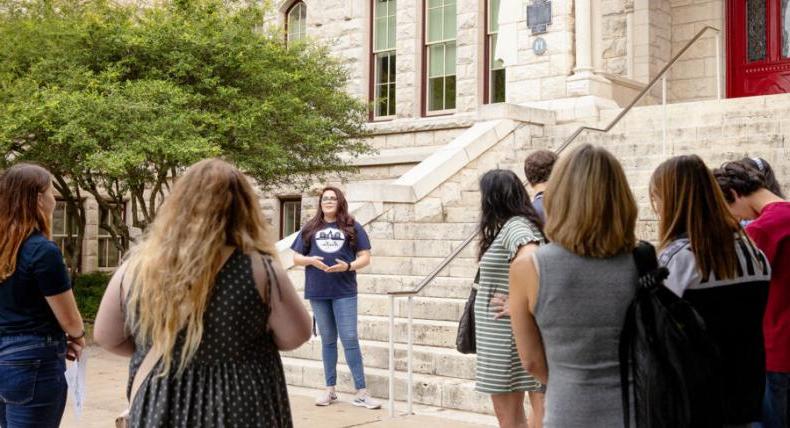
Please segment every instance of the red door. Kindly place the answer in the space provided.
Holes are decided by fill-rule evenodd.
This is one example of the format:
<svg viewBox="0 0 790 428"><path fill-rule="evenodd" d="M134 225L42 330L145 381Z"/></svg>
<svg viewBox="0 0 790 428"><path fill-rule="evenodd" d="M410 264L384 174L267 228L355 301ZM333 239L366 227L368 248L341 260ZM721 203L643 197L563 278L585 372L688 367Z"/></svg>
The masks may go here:
<svg viewBox="0 0 790 428"><path fill-rule="evenodd" d="M727 24L728 68L727 91L728 97L739 97L790 92L790 0L727 0Z"/></svg>

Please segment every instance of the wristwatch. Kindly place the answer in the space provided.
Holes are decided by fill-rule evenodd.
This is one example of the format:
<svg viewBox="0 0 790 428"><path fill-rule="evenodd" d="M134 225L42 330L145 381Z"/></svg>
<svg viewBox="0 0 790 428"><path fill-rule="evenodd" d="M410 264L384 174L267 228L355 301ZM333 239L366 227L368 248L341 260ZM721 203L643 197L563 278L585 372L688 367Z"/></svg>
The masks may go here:
<svg viewBox="0 0 790 428"><path fill-rule="evenodd" d="M352 265L350 261L347 265L347 267L346 272L352 271L351 270Z"/></svg>

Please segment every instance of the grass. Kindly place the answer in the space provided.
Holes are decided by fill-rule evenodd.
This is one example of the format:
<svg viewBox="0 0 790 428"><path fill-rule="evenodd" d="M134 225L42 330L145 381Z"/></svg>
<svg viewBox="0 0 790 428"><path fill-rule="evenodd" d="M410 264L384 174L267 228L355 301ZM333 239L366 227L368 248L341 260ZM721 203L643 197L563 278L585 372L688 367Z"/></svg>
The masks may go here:
<svg viewBox="0 0 790 428"><path fill-rule="evenodd" d="M73 288L81 315L87 321L93 321L104 293L106 287L110 279L110 275L102 272L80 274L74 281Z"/></svg>

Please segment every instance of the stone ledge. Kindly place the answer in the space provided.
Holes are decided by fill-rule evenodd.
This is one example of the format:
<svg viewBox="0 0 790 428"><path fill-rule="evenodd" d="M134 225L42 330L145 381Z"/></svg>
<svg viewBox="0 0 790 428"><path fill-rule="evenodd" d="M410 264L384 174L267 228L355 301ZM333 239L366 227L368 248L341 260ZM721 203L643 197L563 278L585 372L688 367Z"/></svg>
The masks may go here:
<svg viewBox="0 0 790 428"><path fill-rule="evenodd" d="M458 113L453 115L434 117L412 118L400 118L388 121L376 122L370 122L366 125L366 129L374 135L381 135L411 132L438 131L438 130L464 128L471 127L475 123L477 118L476 114L470 113Z"/></svg>
<svg viewBox="0 0 790 428"><path fill-rule="evenodd" d="M350 164L356 166L377 166L418 163L427 158L442 146L418 146L416 147L411 147L392 149L381 149L377 154L356 158L344 157Z"/></svg>

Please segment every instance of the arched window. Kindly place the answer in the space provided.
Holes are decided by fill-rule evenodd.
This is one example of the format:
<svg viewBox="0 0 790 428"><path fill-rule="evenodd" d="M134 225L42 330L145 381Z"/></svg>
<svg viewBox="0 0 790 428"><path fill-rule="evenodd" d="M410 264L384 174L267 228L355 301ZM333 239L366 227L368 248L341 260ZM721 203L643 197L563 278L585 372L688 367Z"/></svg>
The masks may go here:
<svg viewBox="0 0 790 428"><path fill-rule="evenodd" d="M286 30L287 32L286 41L297 41L306 38L307 26L306 21L307 7L303 1L296 1L286 12Z"/></svg>
<svg viewBox="0 0 790 428"><path fill-rule="evenodd" d="M372 74L371 78L372 84L373 118L377 119L395 116L396 86L395 80L396 64L396 0L372 0L373 7L372 34Z"/></svg>

